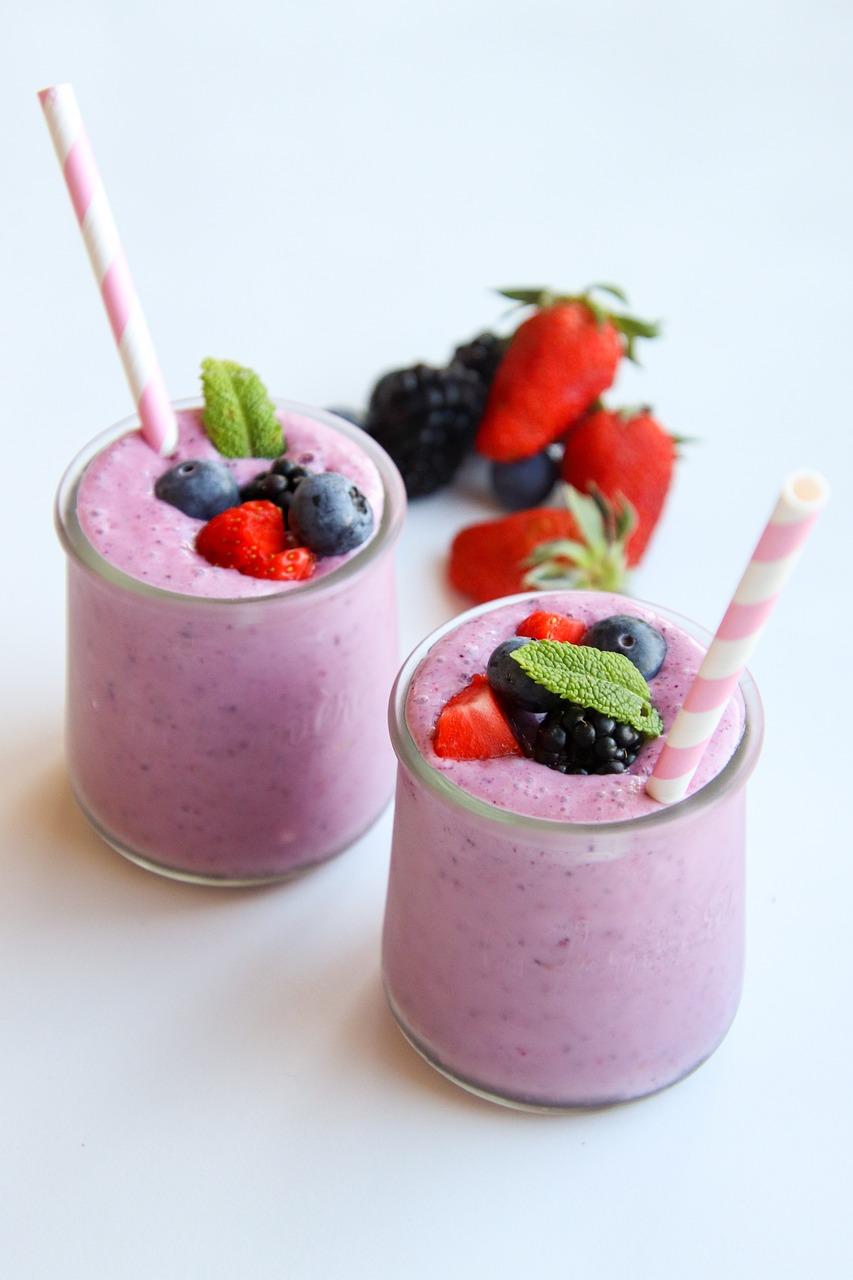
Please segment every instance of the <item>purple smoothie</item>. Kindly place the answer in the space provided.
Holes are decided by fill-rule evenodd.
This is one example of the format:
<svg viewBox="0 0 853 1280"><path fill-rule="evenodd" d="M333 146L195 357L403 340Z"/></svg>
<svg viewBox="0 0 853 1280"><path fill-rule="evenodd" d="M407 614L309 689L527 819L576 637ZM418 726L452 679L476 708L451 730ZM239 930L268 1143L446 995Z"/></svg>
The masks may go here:
<svg viewBox="0 0 853 1280"><path fill-rule="evenodd" d="M477 609L411 659L398 684L391 724L399 762L396 812L384 937L384 975L391 1007L406 1034L429 1060L459 1082L505 1102L552 1109L598 1105L642 1096L679 1079L706 1058L722 1039L738 1007L743 965L744 785L760 745L761 710L750 684L729 706L689 798L668 810L656 805L642 790L662 742L647 743L625 776L566 776L522 757L466 762L439 759L431 749L432 727L445 701L485 668L491 651L535 608L564 612L588 623L615 613L636 614L660 628L668 642L666 663L649 688L668 727L705 650L677 621L632 600L603 594L559 593Z"/></svg>
<svg viewBox="0 0 853 1280"><path fill-rule="evenodd" d="M323 412L287 405L280 411L291 459L309 458L312 469L339 470L354 480L374 506L373 537L347 556L320 558L314 578L297 584L256 579L206 563L192 548L201 524L153 496L155 478L182 458L218 457L199 426L197 407L180 412L180 452L168 460L158 458L135 431L116 429L73 464L59 493L59 529L69 555L68 761L75 793L95 828L122 853L145 865L178 877L223 883L248 883L282 878L341 851L369 826L388 799L391 763L383 712L398 657L392 552L405 508L401 480L386 455L361 432ZM230 463L240 483L268 467L268 460L240 459Z"/></svg>

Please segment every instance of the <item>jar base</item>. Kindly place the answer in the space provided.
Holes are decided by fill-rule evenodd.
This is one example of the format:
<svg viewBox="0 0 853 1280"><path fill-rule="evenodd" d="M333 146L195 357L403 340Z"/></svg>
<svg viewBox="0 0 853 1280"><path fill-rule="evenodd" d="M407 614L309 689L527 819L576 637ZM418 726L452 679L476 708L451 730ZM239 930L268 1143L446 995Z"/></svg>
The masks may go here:
<svg viewBox="0 0 853 1280"><path fill-rule="evenodd" d="M105 829L91 813L73 786L72 793L77 804L91 828L108 846L128 861L147 871L167 879L199 886L223 888L251 888L284 883L296 879L342 855L369 831L382 815L390 802L390 796L365 826L343 845L315 860L278 873L243 876L215 875L178 868L157 861L123 843Z"/></svg>
<svg viewBox="0 0 853 1280"><path fill-rule="evenodd" d="M624 1106L665 1091L693 1074L714 1054L728 1032L729 1026L710 1051L689 1068L670 1081L640 1093L628 1097L560 1103L548 1103L503 1095L482 1084L460 1075L438 1060L406 1024L389 991L385 985L385 996L391 1013L399 1030L407 1042L427 1064L452 1083L466 1091L484 1100L511 1110L535 1114L564 1115L608 1110L615 1107Z"/></svg>

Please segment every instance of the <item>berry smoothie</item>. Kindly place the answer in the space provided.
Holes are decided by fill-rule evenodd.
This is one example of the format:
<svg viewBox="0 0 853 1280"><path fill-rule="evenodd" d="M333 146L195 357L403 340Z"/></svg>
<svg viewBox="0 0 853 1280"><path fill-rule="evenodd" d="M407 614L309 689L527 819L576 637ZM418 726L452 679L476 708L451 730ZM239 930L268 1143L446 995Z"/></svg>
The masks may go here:
<svg viewBox="0 0 853 1280"><path fill-rule="evenodd" d="M760 747L762 712L748 680L729 705L685 801L666 810L644 793L664 737L619 739L619 725L588 708L575 710L590 726L565 717L565 701L535 715L498 699L520 747L492 758L453 758L440 752L442 719L461 688L476 689L493 656L534 609L571 617L583 632L613 615L627 615L665 640L665 659L647 686L666 733L703 656L704 647L679 619L626 598L598 593L564 592L515 598L472 611L426 641L403 668L392 701L392 732L399 761L396 814L384 936L384 977L391 1008L409 1039L436 1066L461 1084L503 1102L544 1109L602 1105L651 1093L687 1074L710 1054L722 1039L737 1009L743 970L744 785ZM598 736L586 754L572 754L571 733ZM628 744L629 755L613 760L612 736ZM478 731L485 722L482 706L476 705Z"/></svg>
<svg viewBox="0 0 853 1280"><path fill-rule="evenodd" d="M184 879L235 884L280 879L340 852L369 826L389 798L390 757L383 712L398 657L392 551L401 523L405 500L398 474L383 452L358 429L324 412L278 402L277 411L287 443L287 460L309 474L337 473L357 487L372 511L371 529L356 548L337 555L287 551L310 559L310 578L282 581L210 562L198 552L199 530L212 527L155 495L158 479L187 460L214 461L243 489L271 466L270 458L221 458L203 430L199 403L179 408L179 452L168 460L158 457L128 421L97 440L72 465L61 486L56 518L68 555L69 663L67 726L69 768L76 797L95 828L120 852L149 868ZM277 515L270 503L248 502L248 508Z"/></svg>

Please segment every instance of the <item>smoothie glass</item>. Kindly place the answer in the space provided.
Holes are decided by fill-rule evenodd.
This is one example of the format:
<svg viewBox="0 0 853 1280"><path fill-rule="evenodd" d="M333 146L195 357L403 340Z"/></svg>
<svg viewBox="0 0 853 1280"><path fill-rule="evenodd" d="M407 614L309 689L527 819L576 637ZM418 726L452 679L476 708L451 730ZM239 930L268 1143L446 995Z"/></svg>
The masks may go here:
<svg viewBox="0 0 853 1280"><path fill-rule="evenodd" d="M472 796L434 769L422 756L407 726L405 710L410 680L432 646L461 623L526 597L512 597L471 610L430 635L405 662L392 692L389 725L398 763L397 800L383 946L384 984L391 1009L406 1038L433 1066L460 1085L495 1101L527 1109L553 1111L610 1104L652 1093L690 1073L720 1044L736 1012L743 980L745 785L760 751L763 723L760 699L749 675L740 684L745 710L744 734L728 763L707 785L679 804L618 822L574 823L520 815ZM709 635L675 613L649 606L706 645Z"/></svg>
<svg viewBox="0 0 853 1280"><path fill-rule="evenodd" d="M171 592L133 578L108 563L84 536L76 512L77 489L86 466L99 451L138 423L127 418L94 440L72 463L60 485L56 511L58 532L68 556L68 648L67 757L73 792L90 823L114 849L138 864L176 879L223 885L247 885L284 879L343 850L370 826L390 797L393 759L385 730L385 706L398 661L393 553L405 510L404 486L390 458L365 433L329 413L278 400L277 408L309 417L352 439L378 468L385 494L381 524L369 544L327 575L276 594L223 599ZM201 400L177 402L178 409L199 408Z"/></svg>

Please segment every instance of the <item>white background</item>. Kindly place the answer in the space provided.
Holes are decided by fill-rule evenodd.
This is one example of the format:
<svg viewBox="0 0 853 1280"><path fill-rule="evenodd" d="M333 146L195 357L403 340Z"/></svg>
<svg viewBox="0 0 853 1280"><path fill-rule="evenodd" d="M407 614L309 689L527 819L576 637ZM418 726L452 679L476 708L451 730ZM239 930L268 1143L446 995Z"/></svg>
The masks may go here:
<svg viewBox="0 0 853 1280"><path fill-rule="evenodd" d="M2 889L0 893L0 1267L9 1278L239 1278L628 1277L848 1277L851 1273L851 967L850 440L853 11L845 1L675 3L337 2L7 3L3 5L0 74L4 168L0 246L0 374L2 378ZM812 464L829 474L835 493L753 665L767 704L768 744L752 785L748 979L741 1013L723 1048L698 1074L663 1095L623 1109L559 1120L508 1113L467 1097L429 1071L404 1045L381 1004L377 960L391 815L342 859L285 888L237 894L163 883L124 863L89 833L69 798L61 760L63 574L49 509L62 465L89 436L130 411L126 389L34 95L41 85L74 81L173 394L194 394L200 357L225 354L258 367L275 393L324 404L360 402L380 369L419 358L436 361L501 311L487 285L550 282L567 289L601 277L625 284L639 313L665 318L666 335L619 386L626 402L650 399L672 431L701 438L687 450L665 520L633 588L715 626L786 470ZM461 606L442 585L442 560L452 532L488 504L461 491L414 508L402 541L401 606L406 647Z"/></svg>

